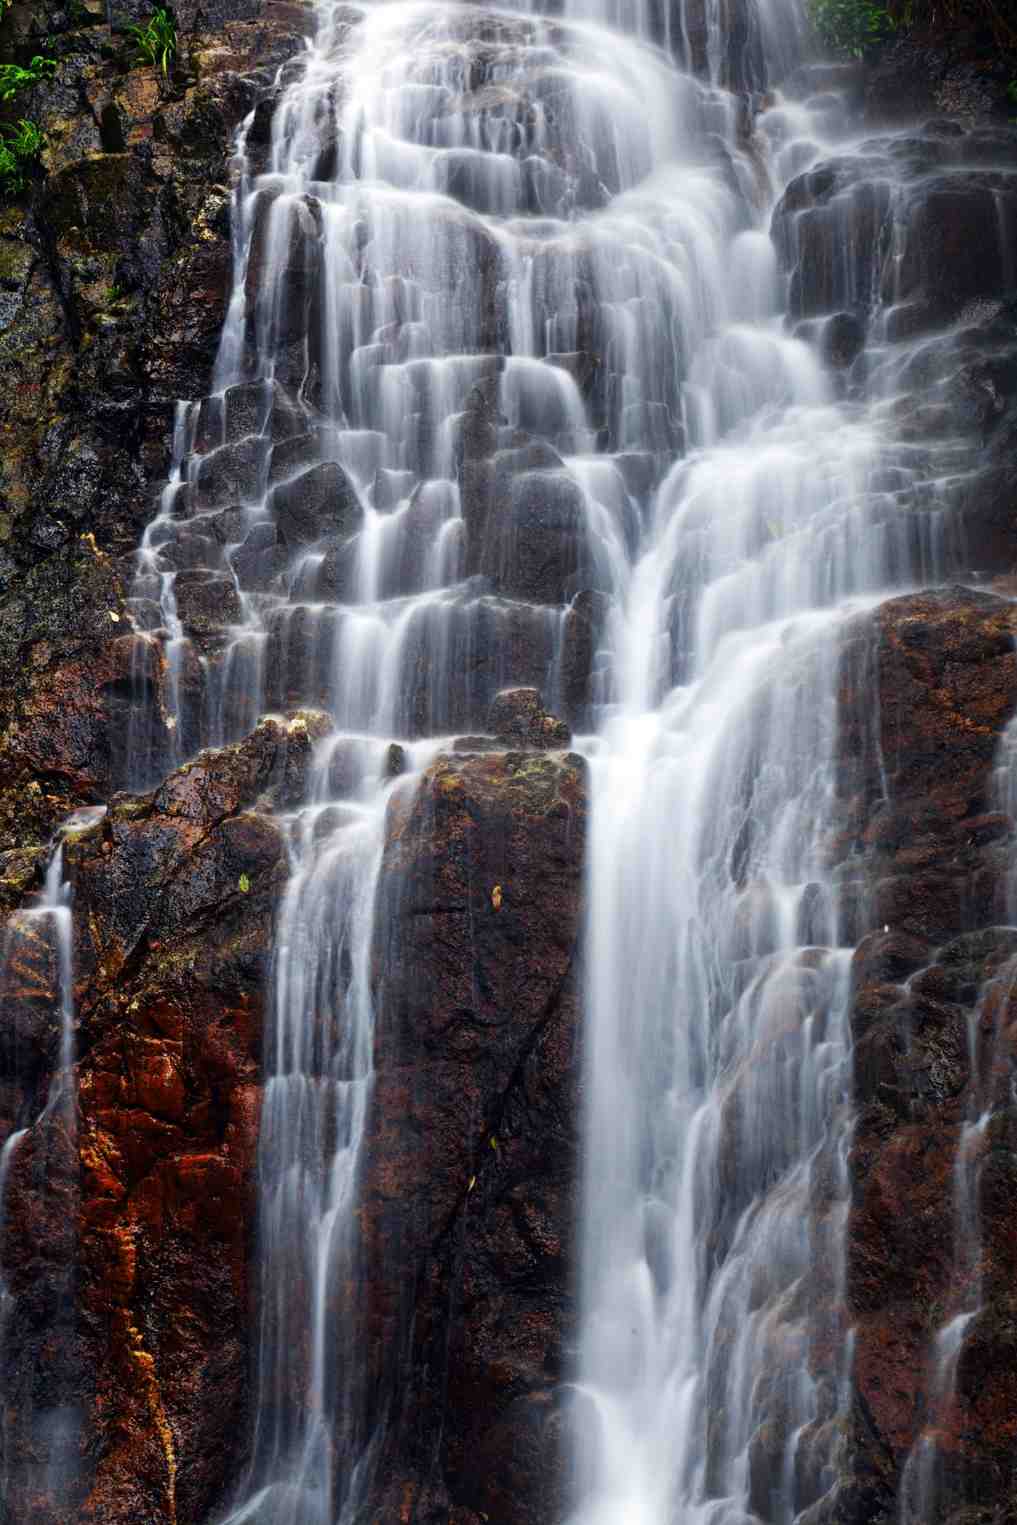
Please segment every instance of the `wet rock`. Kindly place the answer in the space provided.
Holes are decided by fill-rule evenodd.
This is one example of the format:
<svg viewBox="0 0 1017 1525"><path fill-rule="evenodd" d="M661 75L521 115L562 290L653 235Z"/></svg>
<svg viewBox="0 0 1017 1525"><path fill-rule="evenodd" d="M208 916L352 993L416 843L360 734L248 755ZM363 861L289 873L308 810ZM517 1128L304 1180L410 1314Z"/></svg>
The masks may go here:
<svg viewBox="0 0 1017 1525"><path fill-rule="evenodd" d="M240 624L242 617L240 599L235 580L229 575L218 575L199 569L178 574L173 585L178 615L187 632L196 638L221 633L226 626Z"/></svg>
<svg viewBox="0 0 1017 1525"><path fill-rule="evenodd" d="M397 793L393 802L381 875L374 966L380 1018L375 1059L378 1077L368 1134L364 1189L368 1347L380 1363L376 1401L399 1405L379 1476L397 1480L404 1500L436 1487L449 1507L514 1522L543 1520L563 1484L561 1352L572 1325L566 1297L575 1173L576 993L573 983L585 823L585 782L578 758L517 754L437 760L414 795Z"/></svg>
<svg viewBox="0 0 1017 1525"><path fill-rule="evenodd" d="M230 567L244 590L268 588L276 577L285 570L289 559L286 549L279 544L279 538L276 526L264 520L253 525L240 545L230 556Z"/></svg>
<svg viewBox="0 0 1017 1525"><path fill-rule="evenodd" d="M838 309L865 309L871 304L874 286L887 254L892 228L889 218L893 196L882 164L871 180L865 178L866 160L837 161L814 168L792 182L774 213L773 235L792 278L789 299L791 317L806 318Z"/></svg>
<svg viewBox="0 0 1017 1525"><path fill-rule="evenodd" d="M933 37L906 36L894 40L866 69L864 84L865 119L874 124L911 122L945 112L967 124L1005 113L1009 78L1007 60L997 47L972 45L973 38L946 25Z"/></svg>
<svg viewBox="0 0 1017 1525"><path fill-rule="evenodd" d="M259 1088L259 1051L276 899L286 876L286 853L280 829L248 807L268 789L296 794L323 716L264 722L239 746L203 755L146 797L118 796L104 819L69 837L65 869L74 887L78 1113L76 1135L68 1131L61 1111L38 1111L55 1058L57 1034L39 1031L33 1121L14 1158L6 1201L3 1274L14 1300L5 1342L6 1426L7 1506L48 1525L67 1519L186 1521L204 1520L241 1462L247 1419L250 1349L249 1284ZM69 1493L47 1493L31 1483L33 1450L60 1415L77 1441ZM54 972L52 953L35 964L52 1021Z"/></svg>
<svg viewBox="0 0 1017 1525"><path fill-rule="evenodd" d="M206 452L222 445L233 444L248 436L266 434L274 441L286 440L295 434L303 432L303 419L295 399L279 383L251 382L228 387L223 394L204 398L200 404L195 429L195 450Z"/></svg>
<svg viewBox="0 0 1017 1525"><path fill-rule="evenodd" d="M848 312L835 315L822 326L820 349L825 361L836 369L845 369L851 365L863 349L865 341L865 328L858 318Z"/></svg>
<svg viewBox="0 0 1017 1525"><path fill-rule="evenodd" d="M331 719L319 712L298 712L284 722L273 717L263 719L253 733L235 746L201 753L196 760L173 773L153 794L153 809L161 814L208 826L255 803L263 795L282 790L288 804L302 795L307 779L313 744L331 731Z"/></svg>
<svg viewBox="0 0 1017 1525"><path fill-rule="evenodd" d="M278 533L283 543L292 549L312 543L327 534L338 534L347 538L359 529L363 521L363 509L353 484L343 468L333 461L315 466L274 488L269 498L269 508L274 515Z"/></svg>
<svg viewBox="0 0 1017 1525"><path fill-rule="evenodd" d="M567 747L571 739L568 727L544 709L540 690L529 688L505 689L494 698L488 711L487 727L495 736L509 744L542 750Z"/></svg>
<svg viewBox="0 0 1017 1525"><path fill-rule="evenodd" d="M856 950L853 961L853 977L857 984L901 982L930 961L931 945L922 939L905 934L886 931L874 933L864 940Z"/></svg>
<svg viewBox="0 0 1017 1525"><path fill-rule="evenodd" d="M301 45L289 19L251 3L176 8L181 57L201 57L200 75L181 74L168 95L154 71L126 66L122 52L111 52L105 14L95 7L62 8L47 1L4 18L27 58L37 51L58 56L56 80L33 100L31 113L45 133L47 178L33 191L32 206L8 205L0 218L0 358L7 384L0 399L0 496L3 512L3 553L0 557L0 724L14 750L0 754L0 793L11 802L11 834L46 841L55 817L122 781L117 754L126 731L122 710L130 675L113 678L120 657L107 649L126 629L108 618L123 611L99 562L132 553L166 475L176 399L206 394L228 299L231 271L229 165L234 128L255 103L254 69ZM20 783L21 738L39 716L43 735L82 724L85 709L94 716L87 786L74 798L78 764L60 768L61 787L39 786L61 804L34 808ZM142 678L151 695L148 751L159 752L158 673ZM227 443L240 436L231 424Z"/></svg>
<svg viewBox="0 0 1017 1525"><path fill-rule="evenodd" d="M853 625L845 656L842 702L846 726L842 754L845 771L861 763L874 806L882 810L885 800L898 810L908 805L926 819L930 804L935 807L937 831L953 820L955 827L986 809L991 770L999 735L1017 700L1017 653L1013 650L1014 608L1003 598L958 587L892 599ZM869 661L875 661L881 699L877 719L861 710L861 683ZM885 795L875 785L871 770L881 764L885 767Z"/></svg>
<svg viewBox="0 0 1017 1525"><path fill-rule="evenodd" d="M405 749L397 743L391 743L387 749L385 760L385 775L389 778L396 778L402 775L407 769L408 764Z"/></svg>
<svg viewBox="0 0 1017 1525"><path fill-rule="evenodd" d="M318 293L320 278L320 207L314 197L285 195L274 191L260 193L254 214L255 223L246 275L246 308L252 342L258 331L270 331L281 348L292 342L302 344L308 331L309 313Z"/></svg>
<svg viewBox="0 0 1017 1525"><path fill-rule="evenodd" d="M208 510L239 502L251 501L257 497L262 480L268 443L260 437L250 436L230 445L225 445L203 458L198 467L195 484L196 507Z"/></svg>
<svg viewBox="0 0 1017 1525"><path fill-rule="evenodd" d="M268 479L270 487L289 480L321 462L323 441L321 432L303 429L299 432L273 445Z"/></svg>
<svg viewBox="0 0 1017 1525"><path fill-rule="evenodd" d="M610 607L610 599L604 594L586 590L578 594L572 601L564 620L561 642L561 690L564 713L570 724L577 729L589 723L590 707L594 699L597 654L603 637L606 618Z"/></svg>
<svg viewBox="0 0 1017 1525"><path fill-rule="evenodd" d="M467 538L467 572L479 571L484 547L487 539L487 527L492 511L494 490L493 457L497 448L499 419L496 379L490 378L472 389L466 401L460 433L460 454L458 466L459 485Z"/></svg>
<svg viewBox="0 0 1017 1525"><path fill-rule="evenodd" d="M869 877L864 907L868 930L853 963L854 1097L858 1115L851 1156L853 1192L847 1237L848 1302L855 1333L855 1401L845 1462L851 1488L843 1506L852 1522L898 1506L904 1466L929 1412L933 1339L973 1291L956 1206L958 1149L965 1120L1005 1103L1016 1047L1011 1019L1015 934L998 923L1007 919L1006 883L1012 831L996 819L993 773L1000 737L1017 704L1013 605L958 587L890 600L855 627L844 660L841 786L858 817L853 860ZM963 1390L958 1371L958 1393L941 1423L943 1513L960 1497L998 1504L1001 1436L972 1387ZM977 1272L984 1280L986 1325L1007 1319L1015 1184L1003 1168L997 1194L981 1195ZM1003 1338L995 1348L994 1380L1009 1390L1017 1375L1010 1346ZM863 675L878 686L879 708L873 715ZM965 1343L973 1372L981 1358Z"/></svg>
<svg viewBox="0 0 1017 1525"><path fill-rule="evenodd" d="M499 592L538 603L559 604L566 601L578 585L590 585L594 570L586 533L585 506L580 487L568 474L560 471L525 471L514 475L509 467L496 475L497 503L487 526L486 539L479 566Z"/></svg>
<svg viewBox="0 0 1017 1525"><path fill-rule="evenodd" d="M907 210L906 243L891 279L889 270L884 276L884 292L894 300L909 301L919 293L935 313L952 314L973 298L1003 295L1008 282L1007 253L1017 232L1017 187L1006 177L968 174L961 183L949 178L934 179L913 195Z"/></svg>
<svg viewBox="0 0 1017 1525"><path fill-rule="evenodd" d="M6 847L48 842L56 823L78 805L101 803L125 778L128 748L133 743L157 752L167 744L164 718L153 707L132 734L129 718L133 695L141 696L160 679L160 661L156 647L129 634L123 587L112 563L98 551L90 537L82 537L72 580L60 590L67 603L51 606L48 627L41 610L34 638L25 648L26 662L17 690L7 696L9 721L0 738L0 832ZM64 628L63 620L75 612L79 622L74 631Z"/></svg>
<svg viewBox="0 0 1017 1525"><path fill-rule="evenodd" d="M992 146L980 134L944 133L934 125L913 138L876 138L862 144L855 153L816 164L790 184L774 214L773 233L784 262L791 273L790 304L792 316L802 318L842 309L857 315L897 303L899 311L889 313L893 337L900 338L944 326L972 300L1001 297L1006 289L1008 252L1017 233L1017 180L1011 170L1014 140Z"/></svg>

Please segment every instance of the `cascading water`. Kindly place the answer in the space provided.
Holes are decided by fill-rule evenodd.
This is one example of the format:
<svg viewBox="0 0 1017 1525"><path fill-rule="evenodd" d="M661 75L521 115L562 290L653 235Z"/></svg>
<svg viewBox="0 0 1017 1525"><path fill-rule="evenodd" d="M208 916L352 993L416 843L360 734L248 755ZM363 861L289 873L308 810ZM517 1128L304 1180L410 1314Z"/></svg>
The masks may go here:
<svg viewBox="0 0 1017 1525"><path fill-rule="evenodd" d="M48 1013L52 1049L37 1116L10 1133L0 1152L0 1233L4 1225L12 1174L24 1168L44 1211L60 1217L62 1232L53 1235L47 1270L54 1303L47 1309L52 1326L73 1322L74 1243L66 1237L76 1207L73 1170L77 1125L74 1067L75 1033L71 891L64 877L64 835L94 814L86 811L68 817L52 847L43 887L34 904L20 910L8 921L0 965L5 1011L17 1023L20 1007L43 1007ZM50 1391L40 1400L31 1373L21 1372L7 1348L8 1332L18 1315L18 1299L0 1274L0 1352L6 1380L0 1388L4 1422L0 1436L0 1500L10 1497L11 1451L8 1429L11 1414L27 1414L34 1444L29 1457L17 1459L30 1473L16 1482L63 1505L69 1516L76 1483L79 1417L72 1404L53 1404Z"/></svg>
<svg viewBox="0 0 1017 1525"><path fill-rule="evenodd" d="M940 477L957 468L951 442L916 453L895 442L895 399L912 350L872 353L867 393L846 403L808 338L790 338L768 217L776 195L837 127L837 104L770 103L753 124L726 83L776 81L799 59L802 18L794 1L745 9L751 69L726 67L731 7L568 4L562 16L416 0L355 7L321 0L317 38L281 93L267 151L247 127L239 145L235 283L211 397L179 408L171 477L140 551L131 610L144 632L130 782L142 788L199 747L240 737L266 708L325 707L335 733L320 744L312 799L289 818L292 875L278 920L260 1152L260 1319L252 1460L228 1520L299 1525L354 1519L367 1497L376 1438L365 1431L362 1361L344 1292L355 1276L357 1170L371 1087L373 1025L369 956L387 802L455 730L481 727L489 699L505 682L539 683L552 707L566 704L567 602L581 592L606 608L584 721L593 795L586 957L588 1038L575 1449L577 1522L793 1521L830 1490L850 1347L840 1295L848 1136L848 928L827 848L835 816L839 636L850 616L889 588L943 573ZM163 732L151 719L157 649Z"/></svg>
<svg viewBox="0 0 1017 1525"><path fill-rule="evenodd" d="M943 1436L950 1430L958 1369L967 1333L983 1311L983 1246L980 1204L981 1180L988 1134L994 1115L1009 1103L1013 1088L1010 1067L999 1039L1003 1016L1017 988L1017 956L1012 951L1017 934L1017 865L1011 852L1005 884L1004 910L1010 937L1009 954L985 982L971 1009L967 1026L967 1058L970 1076L966 1106L958 1127L952 1174L953 1238L949 1281L941 1317L933 1332L928 1353L923 1423L902 1470L899 1491L900 1525L919 1525L942 1514L944 1469ZM1017 722L1011 720L1001 738L993 780L993 804L1014 819L1017 808ZM963 1469L954 1468L952 1491L964 1490Z"/></svg>
<svg viewBox="0 0 1017 1525"><path fill-rule="evenodd" d="M325 1525L360 1502L358 1469L366 1445L357 1399L356 1330L343 1305L343 1288L354 1269L357 1168L372 1074L373 1016L368 965L375 883L381 859L385 808L384 743L364 739L357 747L353 798L340 807L324 802L301 811L291 824L291 877L279 918L275 956L274 1018L267 1061L261 1132L261 1263L258 1407L252 1462L241 1503L230 1521L261 1520ZM315 794L326 796L331 749L325 749Z"/></svg>

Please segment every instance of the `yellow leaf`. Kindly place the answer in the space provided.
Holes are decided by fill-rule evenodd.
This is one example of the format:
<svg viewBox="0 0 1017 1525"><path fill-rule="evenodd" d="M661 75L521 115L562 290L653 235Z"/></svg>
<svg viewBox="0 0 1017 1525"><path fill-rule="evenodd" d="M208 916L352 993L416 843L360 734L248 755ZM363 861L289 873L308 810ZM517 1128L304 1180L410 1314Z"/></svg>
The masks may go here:
<svg viewBox="0 0 1017 1525"><path fill-rule="evenodd" d="M494 910L497 911L501 908L502 902L502 889L500 885L496 885L492 890L491 899Z"/></svg>
<svg viewBox="0 0 1017 1525"><path fill-rule="evenodd" d="M468 1193L472 1192L476 1183L476 1175L471 1175L468 1185Z"/></svg>
<svg viewBox="0 0 1017 1525"><path fill-rule="evenodd" d="M497 1153L499 1146L497 1138L495 1136L491 1136L490 1141L490 1145L492 1149Z"/></svg>
<svg viewBox="0 0 1017 1525"><path fill-rule="evenodd" d="M113 610L109 610L108 612L110 620L115 623L119 623L121 618L119 614Z"/></svg>

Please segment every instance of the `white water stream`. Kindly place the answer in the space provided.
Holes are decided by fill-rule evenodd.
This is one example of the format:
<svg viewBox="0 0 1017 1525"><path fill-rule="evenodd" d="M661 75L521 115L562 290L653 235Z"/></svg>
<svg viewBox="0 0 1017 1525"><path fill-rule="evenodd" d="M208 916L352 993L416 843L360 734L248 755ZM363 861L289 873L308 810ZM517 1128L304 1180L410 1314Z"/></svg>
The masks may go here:
<svg viewBox="0 0 1017 1525"><path fill-rule="evenodd" d="M356 1257L355 1188L371 1075L373 1016L367 975L375 887L388 793L411 785L443 734L478 727L490 694L521 675L558 703L566 601L585 588L611 600L597 654L591 736L592 844L587 868L585 1167L580 1248L581 1339L576 1370L575 1520L583 1525L794 1521L830 1488L850 1342L840 1320L846 1158L850 1130L846 1012L849 951L825 845L833 819L838 638L846 619L892 588L941 574L940 520L935 492L901 510L921 461L893 441L896 353L849 405L809 344L788 336L769 211L785 183L836 129L836 101L812 110L774 95L748 132L727 74L723 8L568 0L562 17L443 0L324 1L304 67L288 78L264 163L240 140L234 294L214 394L180 408L174 470L139 557L135 618L161 634L176 756L242 734L265 708L313 702L332 712L336 736L321 747L314 800L290 821L293 873L280 917L261 1142L261 1324L253 1460L230 1524L327 1525L353 1519L363 1499L373 1439L362 1432L360 1361L337 1293ZM749 8L759 65L778 83L800 56L802 20L795 0ZM480 406L497 451L492 508L470 475L467 435ZM708 81L672 61L704 20ZM407 743L408 782L392 783L388 743ZM134 783L157 769L138 742ZM226 637L197 637L210 609Z"/></svg>

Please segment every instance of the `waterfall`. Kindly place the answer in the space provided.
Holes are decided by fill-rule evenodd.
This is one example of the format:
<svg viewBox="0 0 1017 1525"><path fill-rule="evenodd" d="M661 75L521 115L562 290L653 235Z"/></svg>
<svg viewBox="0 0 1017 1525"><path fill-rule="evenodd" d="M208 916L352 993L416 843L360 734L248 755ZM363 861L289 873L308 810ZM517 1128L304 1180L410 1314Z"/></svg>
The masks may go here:
<svg viewBox="0 0 1017 1525"><path fill-rule="evenodd" d="M371 939L388 804L457 732L482 730L489 701L505 684L536 684L580 731L593 791L585 940L585 1157L579 1252L580 1339L571 1411L575 1525L788 1522L804 1517L833 1488L851 1353L843 1291L850 1109L849 966L854 935L835 869L839 641L850 620L890 591L944 575L943 478L956 465L949 440L918 453L899 440L895 407L914 349L875 347L851 396L822 360L821 325L793 333L768 219L783 188L831 144L851 156L837 99L757 98L751 120L743 90L780 81L801 59L802 16L795 0L753 6L568 0L561 13L416 0L355 6L319 0L317 34L298 66L282 71L269 137L251 116L237 144L234 287L210 397L178 408L171 474L139 552L130 606L141 644L129 783L142 789L201 747L236 740L266 711L314 705L329 714L309 797L285 818L292 870L277 922L259 1159L259 1308L250 1463L227 1513L229 1525L330 1525L367 1508L385 1401L367 1403L364 1354L349 1292L358 1275L357 1190L372 1081ZM567 610L591 594L603 611L588 695L578 703L565 679ZM732 63L731 30L741 17L744 57Z"/></svg>
<svg viewBox="0 0 1017 1525"><path fill-rule="evenodd" d="M7 922L0 964L4 1010L16 1033L23 1024L26 1038L32 1033L32 1013L46 1012L51 1033L45 1074L32 1074L33 1064L24 1066L40 1093L27 1099L39 1107L35 1115L10 1133L0 1150L0 1236L4 1232L13 1177L20 1176L19 1190L35 1196L40 1221L50 1226L52 1237L46 1270L52 1302L46 1311L52 1327L73 1323L74 1305L77 1101L75 1091L75 1025L71 893L64 877L64 836L95 813L83 810L68 817L52 845L43 887L34 904L17 911ZM40 1392L7 1347L18 1317L18 1298L0 1272L0 1354L4 1359L4 1380L0 1388L0 1499L7 1498L12 1469L9 1423L19 1409L30 1417L28 1426L34 1443L30 1459L18 1459L29 1468L28 1486L70 1511L76 1488L80 1416L71 1401L59 1402L59 1382Z"/></svg>
<svg viewBox="0 0 1017 1525"><path fill-rule="evenodd" d="M967 1026L968 1088L964 1110L958 1126L951 1179L953 1234L948 1285L928 1352L923 1421L902 1469L899 1491L900 1525L917 1525L942 1515L944 1499L944 1434L949 1431L956 1397L957 1373L967 1333L983 1311L983 1239L980 1203L981 1177L989 1130L995 1114L1007 1105L1012 1093L1012 1081L1001 1038L1002 1017L1017 987L1017 954L1013 953L1017 931L1017 859L1010 848L1003 892L1006 927L1000 929L1000 962L987 977L970 1011ZM1011 720L1000 738L992 783L992 803L1012 819L1017 806L1017 721ZM965 1490L964 1471L954 1466L951 1493Z"/></svg>

